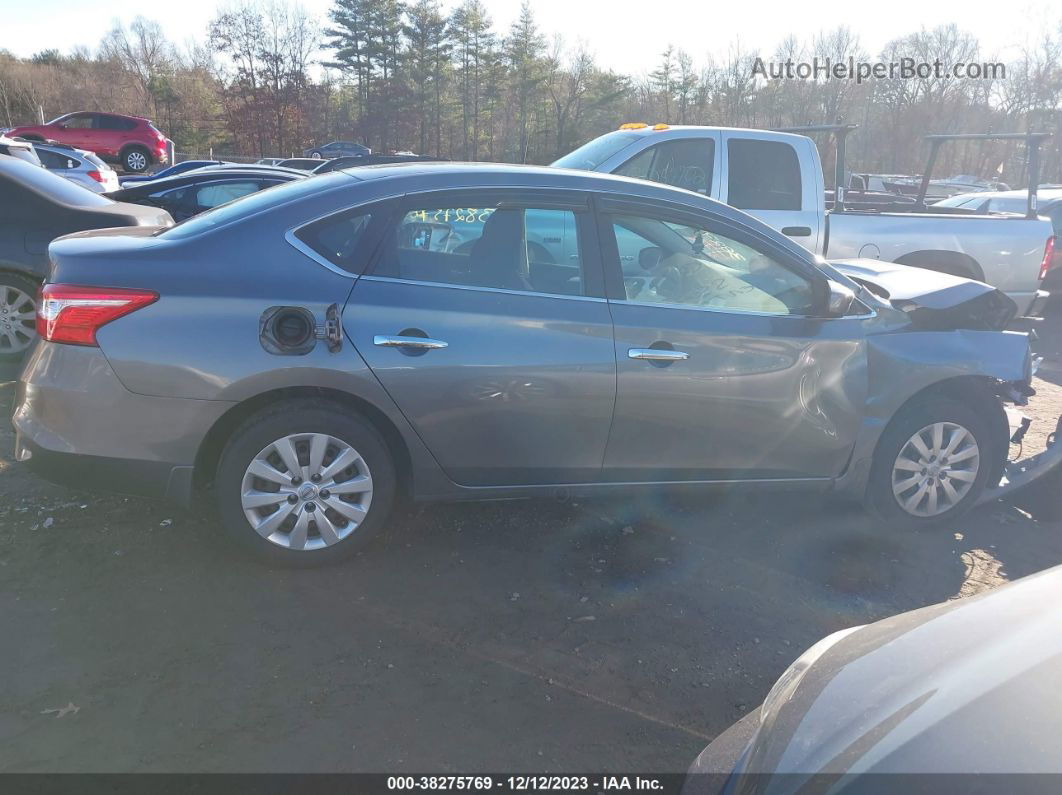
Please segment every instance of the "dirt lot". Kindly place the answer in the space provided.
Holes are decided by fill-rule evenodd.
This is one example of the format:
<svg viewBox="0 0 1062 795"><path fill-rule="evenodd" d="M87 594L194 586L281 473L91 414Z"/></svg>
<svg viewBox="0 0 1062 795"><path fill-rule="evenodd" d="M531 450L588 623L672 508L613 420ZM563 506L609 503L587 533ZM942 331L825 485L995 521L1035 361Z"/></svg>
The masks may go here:
<svg viewBox="0 0 1062 795"><path fill-rule="evenodd" d="M371 555L324 571L272 571L247 562L223 544L209 523L147 501L74 492L43 483L11 461L13 436L6 422L0 430L0 771L435 771L682 770L711 738L758 703L791 658L826 633L918 606L971 593L1062 562L1062 524L1037 520L1037 510L999 503L936 535L876 533L854 508L808 497L621 500L566 503L544 501L422 507L411 513ZM1037 446L1062 404L1062 313L1048 322L1038 347L1048 357L1029 413L1040 419ZM14 390L10 373L0 375L0 412L8 414Z"/></svg>

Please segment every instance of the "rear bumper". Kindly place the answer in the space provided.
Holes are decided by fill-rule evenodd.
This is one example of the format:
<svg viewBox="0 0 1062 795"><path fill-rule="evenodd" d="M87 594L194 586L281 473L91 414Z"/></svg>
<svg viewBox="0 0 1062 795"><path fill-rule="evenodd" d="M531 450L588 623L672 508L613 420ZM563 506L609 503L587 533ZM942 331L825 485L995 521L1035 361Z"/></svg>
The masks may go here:
<svg viewBox="0 0 1062 795"><path fill-rule="evenodd" d="M100 349L38 341L25 364L19 381L12 420L16 433L16 458L46 478L80 489L96 489L170 499L185 505L190 501L195 457L207 432L232 404L225 402L155 397L132 393L123 386Z"/></svg>
<svg viewBox="0 0 1062 795"><path fill-rule="evenodd" d="M48 450L16 434L16 461L23 462L34 472L49 481L74 489L85 491L103 491L168 500L186 507L191 506L193 486L193 467L177 465L158 461L148 461L62 453Z"/></svg>

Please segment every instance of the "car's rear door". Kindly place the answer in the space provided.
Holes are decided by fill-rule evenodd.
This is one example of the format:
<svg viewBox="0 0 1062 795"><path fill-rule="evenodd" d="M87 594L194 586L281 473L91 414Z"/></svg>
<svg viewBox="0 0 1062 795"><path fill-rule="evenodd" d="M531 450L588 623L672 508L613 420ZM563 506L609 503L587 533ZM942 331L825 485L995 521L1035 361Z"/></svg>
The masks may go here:
<svg viewBox="0 0 1062 795"><path fill-rule="evenodd" d="M664 204L603 199L598 201L609 300L615 328L618 381L615 414L602 476L609 481L720 481L770 479L824 479L839 475L848 460L866 397L866 355L862 317L830 319L812 316L827 287L822 274L763 237L711 215Z"/></svg>
<svg viewBox="0 0 1062 795"><path fill-rule="evenodd" d="M610 314L605 296L596 233L585 193L520 190L470 190L412 195L397 206L368 272L357 280L343 314L343 324L351 340L450 478L471 487L589 482L598 479L612 416L616 383L616 367Z"/></svg>

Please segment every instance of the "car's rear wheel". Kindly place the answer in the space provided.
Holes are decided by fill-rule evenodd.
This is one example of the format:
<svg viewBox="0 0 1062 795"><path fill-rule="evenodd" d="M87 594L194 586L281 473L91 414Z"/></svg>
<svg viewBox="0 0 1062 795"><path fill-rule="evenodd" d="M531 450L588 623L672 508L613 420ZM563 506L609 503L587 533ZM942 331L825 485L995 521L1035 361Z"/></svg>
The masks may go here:
<svg viewBox="0 0 1062 795"><path fill-rule="evenodd" d="M373 426L348 410L327 401L286 401L247 419L233 435L222 453L215 484L221 517L230 536L264 560L285 565L312 566L344 559L366 546L381 530L390 512L397 489L393 459L388 448Z"/></svg>
<svg viewBox="0 0 1062 795"><path fill-rule="evenodd" d="M144 147L132 146L123 151L122 156L122 164L124 169L129 172L136 173L141 173L147 170L151 163L150 153Z"/></svg>
<svg viewBox="0 0 1062 795"><path fill-rule="evenodd" d="M34 281L16 274L0 273L0 362L16 361L22 357L36 338L36 296L38 285Z"/></svg>
<svg viewBox="0 0 1062 795"><path fill-rule="evenodd" d="M959 401L934 395L905 408L896 416L883 433L873 463L867 491L867 504L874 515L888 525L914 528L944 525L960 517L973 507L983 492L990 472L994 470L993 457L999 454L992 429L985 417Z"/></svg>

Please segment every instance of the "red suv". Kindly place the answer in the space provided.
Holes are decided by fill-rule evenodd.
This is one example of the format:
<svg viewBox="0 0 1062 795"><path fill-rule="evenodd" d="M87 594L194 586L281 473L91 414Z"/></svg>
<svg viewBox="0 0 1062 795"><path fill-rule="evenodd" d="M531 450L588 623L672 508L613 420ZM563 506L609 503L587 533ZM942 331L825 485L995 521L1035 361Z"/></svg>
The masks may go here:
<svg viewBox="0 0 1062 795"><path fill-rule="evenodd" d="M53 140L95 153L105 160L119 163L125 171L138 173L144 171L154 163L167 163L166 137L148 120L138 117L96 112L76 112L59 117L44 125L24 126L12 129L6 134L32 140Z"/></svg>

